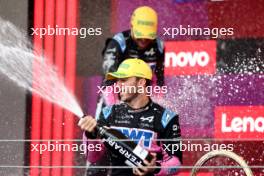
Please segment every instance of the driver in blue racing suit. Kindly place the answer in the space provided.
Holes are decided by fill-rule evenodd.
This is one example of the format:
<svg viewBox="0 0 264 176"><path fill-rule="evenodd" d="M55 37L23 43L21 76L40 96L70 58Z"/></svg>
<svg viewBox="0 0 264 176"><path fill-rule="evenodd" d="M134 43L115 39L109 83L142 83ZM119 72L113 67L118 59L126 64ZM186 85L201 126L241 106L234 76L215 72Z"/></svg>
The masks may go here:
<svg viewBox="0 0 264 176"><path fill-rule="evenodd" d="M89 138L96 139L95 128L97 124L98 124L119 130L130 139L136 141L140 146L145 148L154 156L152 162L145 161L146 167L143 167L131 169L122 169L114 168L110 170L104 169L101 170L88 168L87 175L96 175L100 176L107 175L119 176L142 175L152 176L154 175L161 176L174 175L177 171L177 167L181 165L182 158L182 154L180 150L171 150L174 148L180 148L180 132L179 117L176 113L153 102L146 92L139 92L139 88L151 86L152 72L149 66L143 61L139 59L127 59L122 62L116 72L108 73L106 77L109 80L117 79L117 83L121 88L122 86L126 89L121 89L120 95L121 103L104 107L98 119L96 120L91 116L87 116L79 121L79 125L85 132L85 144L94 144L99 142L89 141ZM104 147L102 151L98 152L89 152L95 157L90 157L91 166L105 165L112 166L127 166L119 160L118 156L112 153ZM132 86L136 87L136 92L131 92L127 91L127 87ZM148 168L158 166L156 169Z"/></svg>

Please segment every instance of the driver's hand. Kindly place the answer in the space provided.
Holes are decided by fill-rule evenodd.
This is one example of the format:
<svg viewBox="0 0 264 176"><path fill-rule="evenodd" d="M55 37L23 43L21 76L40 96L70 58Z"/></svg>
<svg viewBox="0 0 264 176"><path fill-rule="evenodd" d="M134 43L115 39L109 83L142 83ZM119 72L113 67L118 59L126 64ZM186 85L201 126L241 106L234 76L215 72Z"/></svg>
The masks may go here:
<svg viewBox="0 0 264 176"><path fill-rule="evenodd" d="M79 120L78 125L81 129L87 131L91 133L94 132L95 128L96 128L97 122L92 116L88 115L84 117Z"/></svg>

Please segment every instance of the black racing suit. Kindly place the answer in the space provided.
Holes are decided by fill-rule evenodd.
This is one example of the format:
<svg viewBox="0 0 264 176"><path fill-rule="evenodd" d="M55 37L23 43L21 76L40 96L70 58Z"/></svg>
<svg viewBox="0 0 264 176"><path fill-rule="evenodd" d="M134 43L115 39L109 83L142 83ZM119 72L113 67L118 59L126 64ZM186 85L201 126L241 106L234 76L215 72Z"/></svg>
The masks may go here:
<svg viewBox="0 0 264 176"><path fill-rule="evenodd" d="M177 167L181 164L182 158L182 154L180 150L172 151L173 145L177 145L179 148L180 142L179 140L181 135L180 132L179 119L178 115L171 111L162 107L155 103L150 100L148 104L144 107L140 109L133 109L125 103L109 106L104 107L100 116L98 120L98 124L108 126L115 129L120 130L124 135L140 144L144 148L151 152L155 152L157 155L157 161L159 165L167 167L167 168L161 168L160 170L155 170L155 175L163 176L175 174ZM92 154L87 158L94 161L90 161L94 167L98 163L102 163L104 163L100 165L106 165L106 158L110 158L108 165L115 166L127 166L121 162L117 156L106 149L106 153L109 155L103 155L103 160L98 158L96 162L91 155L95 157L99 156L95 152L89 153ZM132 169L112 169L110 175L117 176L128 176L132 175ZM106 175L106 170L87 169L87 175L96 175L96 174L101 176ZM87 144L92 143L87 138ZM174 168L169 168L167 166L174 166ZM90 134L85 133L89 138ZM166 139L163 142L162 139ZM148 174L153 176L154 174ZM102 152L99 154L102 155Z"/></svg>
<svg viewBox="0 0 264 176"><path fill-rule="evenodd" d="M105 46L102 53L103 57L103 71L104 75L109 72L117 71L117 69L121 62L129 58L138 58L144 60L150 66L153 71L156 82L158 86L164 86L164 46L162 41L158 38L153 41L147 48L142 50L138 48L137 44L134 41L131 36L131 32L132 31L128 30L117 34L112 38L107 39ZM107 99L106 101L101 94L97 104L96 115L97 119L102 109L107 103ZM104 80L101 86L108 86L113 84L114 81Z"/></svg>
<svg viewBox="0 0 264 176"><path fill-rule="evenodd" d="M139 49L137 45L133 40L131 36L131 31L129 30L119 33L118 33L112 38L106 40L106 45L102 52L103 56L103 70L104 74L116 71L121 62L129 58L138 58L143 60L147 63L149 64L156 76L157 80L157 85L162 86L164 83L164 49L163 42L158 38L154 40L152 44L145 49L143 50Z"/></svg>

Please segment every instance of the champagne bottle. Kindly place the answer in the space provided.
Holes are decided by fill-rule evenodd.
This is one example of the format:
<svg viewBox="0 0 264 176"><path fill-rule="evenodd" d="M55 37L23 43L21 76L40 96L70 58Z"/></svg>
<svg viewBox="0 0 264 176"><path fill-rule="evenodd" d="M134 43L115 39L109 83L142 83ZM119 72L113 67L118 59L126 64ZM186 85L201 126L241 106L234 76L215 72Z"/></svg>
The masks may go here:
<svg viewBox="0 0 264 176"><path fill-rule="evenodd" d="M120 159L123 159L125 164L132 167L136 167L142 165L144 166L143 160L147 159L145 160L151 161L152 159L152 155L146 150L139 145L140 144L137 145L134 141L128 140L128 138L118 130L100 126L97 126L96 128L98 136L102 139L107 148L108 148L114 153L121 157Z"/></svg>

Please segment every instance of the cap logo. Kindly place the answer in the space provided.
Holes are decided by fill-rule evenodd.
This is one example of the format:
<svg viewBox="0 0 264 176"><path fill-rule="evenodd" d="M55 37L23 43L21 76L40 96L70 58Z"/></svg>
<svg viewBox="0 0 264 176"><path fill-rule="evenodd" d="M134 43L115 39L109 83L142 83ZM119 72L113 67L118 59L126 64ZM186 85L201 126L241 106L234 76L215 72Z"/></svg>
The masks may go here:
<svg viewBox="0 0 264 176"><path fill-rule="evenodd" d="M148 21L138 20L137 23L139 25L152 26L154 26L154 22L150 21Z"/></svg>
<svg viewBox="0 0 264 176"><path fill-rule="evenodd" d="M144 35L140 32L136 30L134 30L135 35L138 36L142 36Z"/></svg>
<svg viewBox="0 0 264 176"><path fill-rule="evenodd" d="M156 37L156 33L151 33L147 35L150 37L155 38Z"/></svg>
<svg viewBox="0 0 264 176"><path fill-rule="evenodd" d="M123 64L120 65L120 68L127 69L131 66L128 64L123 63Z"/></svg>

